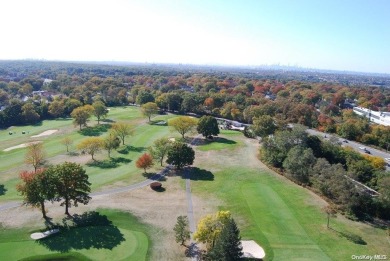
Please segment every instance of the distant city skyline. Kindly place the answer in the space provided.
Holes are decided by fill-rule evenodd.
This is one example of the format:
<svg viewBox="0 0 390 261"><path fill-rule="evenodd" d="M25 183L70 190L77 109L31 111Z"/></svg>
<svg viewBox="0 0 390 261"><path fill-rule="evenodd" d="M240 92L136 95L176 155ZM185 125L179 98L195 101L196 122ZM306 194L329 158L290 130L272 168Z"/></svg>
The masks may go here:
<svg viewBox="0 0 390 261"><path fill-rule="evenodd" d="M115 0L111 1L95 0L55 0L2 0L0 4L2 12L0 19L2 26L2 42L0 46L0 59L35 59L73 61L117 61L143 63L164 63L206 65L246 66L278 65L331 70L379 73L390 73L390 17L387 13L390 9L390 1L382 0L365 1L361 0L350 1L268 0L261 1L251 0L236 1L232 0L199 1L181 0L170 1L158 0Z"/></svg>

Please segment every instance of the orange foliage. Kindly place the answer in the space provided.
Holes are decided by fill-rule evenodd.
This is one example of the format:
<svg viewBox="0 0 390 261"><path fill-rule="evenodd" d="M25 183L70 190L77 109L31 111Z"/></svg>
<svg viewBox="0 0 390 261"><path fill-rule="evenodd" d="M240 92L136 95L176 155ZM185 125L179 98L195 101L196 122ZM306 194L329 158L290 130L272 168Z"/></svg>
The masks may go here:
<svg viewBox="0 0 390 261"><path fill-rule="evenodd" d="M136 162L136 167L144 169L144 170L146 174L146 169L147 169L153 166L153 159L151 155L147 153L144 153L144 154L140 156Z"/></svg>

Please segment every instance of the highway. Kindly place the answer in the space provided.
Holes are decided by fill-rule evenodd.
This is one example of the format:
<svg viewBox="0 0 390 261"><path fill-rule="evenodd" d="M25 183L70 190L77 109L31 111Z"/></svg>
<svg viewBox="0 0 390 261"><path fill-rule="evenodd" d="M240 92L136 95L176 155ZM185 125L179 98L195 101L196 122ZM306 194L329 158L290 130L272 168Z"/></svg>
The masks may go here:
<svg viewBox="0 0 390 261"><path fill-rule="evenodd" d="M307 129L307 132L311 135L315 135L324 138L328 140L333 136L337 138L341 143L341 146L345 147L348 146L359 152L363 154L367 154L363 150L358 147L364 147L371 153L368 155L380 157L384 159L386 158L390 158L390 153L385 152L368 146L367 145L352 141L348 140L347 141L349 142L343 142L345 139L339 137L335 135L326 134L312 129ZM389 165L387 165L387 170L389 171L390 169ZM385 160L388 164L390 162L388 162Z"/></svg>

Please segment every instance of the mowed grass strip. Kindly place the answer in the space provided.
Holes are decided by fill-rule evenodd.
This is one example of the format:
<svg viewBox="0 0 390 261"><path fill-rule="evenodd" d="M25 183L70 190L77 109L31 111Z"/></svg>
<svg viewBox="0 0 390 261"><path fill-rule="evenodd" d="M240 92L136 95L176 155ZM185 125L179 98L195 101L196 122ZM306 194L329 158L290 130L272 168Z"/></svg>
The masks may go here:
<svg viewBox="0 0 390 261"><path fill-rule="evenodd" d="M30 234L35 232L31 229L24 228L20 229L10 229L2 231L0 238L0 260L18 260L22 259L29 260L147 260L149 255L148 250L151 243L149 236L153 228L139 222L136 217L128 213L115 210L106 210L97 210L102 217L106 216L108 220L112 222L112 226L104 226L92 223L87 226L72 228L68 230L63 230L58 234L43 240L41 243L30 238Z"/></svg>
<svg viewBox="0 0 390 261"><path fill-rule="evenodd" d="M230 210L239 223L243 239L253 239L263 246L267 255L265 260L350 260L352 255L374 255L380 253L388 253L389 243L385 230L373 227L367 224L352 221L340 216L331 219L331 229L326 228L327 216L321 209L326 203L311 192L294 184L290 181L261 167L260 161L257 168L253 168L253 162L249 163L250 160L258 160L244 153L249 145L242 142L232 154L229 150L207 151L207 157L202 157L202 161L198 162L196 167L203 170L214 169L214 173L209 174L212 178L197 178L192 180L191 187L194 194L206 198L215 197L224 202L218 207L223 210ZM354 242L347 234L361 239L360 243ZM238 142L244 138L238 136L233 138ZM240 162L239 167L235 162Z"/></svg>
<svg viewBox="0 0 390 261"><path fill-rule="evenodd" d="M112 152L112 159L109 159L106 151L101 152L95 157L99 160L95 162L90 159L82 163L89 177L93 191L98 190L103 186L110 185L116 182L120 182L123 184L131 184L145 179L140 170L135 167L135 162L140 155L146 151L147 147L151 145L155 139L166 136L179 136L175 133L171 133L170 128L166 126L152 125L146 123L146 118L142 117L138 107L116 107L110 109L107 119L100 124L112 124L117 121L126 122L134 125L134 136L125 137L125 146L121 146L117 151ZM30 134L21 137L8 134L7 130L0 131L0 137L14 137L10 141L13 145L17 145L34 140L42 140L48 163L53 159L56 163L77 159L79 155L71 156L66 153L66 147L61 143L64 137L69 137L74 141L69 151L77 152L76 145L89 136L82 135L78 127L74 127L71 120L65 119L44 121L38 126L31 126L15 127L19 130L30 129ZM6 152L2 152L6 147L0 144L0 184L5 186L6 191L0 197L0 201L13 200L22 199L16 191L15 187L19 180L18 174L22 170L32 170L32 167L24 163L26 148L17 149ZM59 129L56 133L51 135L33 139L29 138L32 135L38 134L51 129ZM158 115L152 119L159 121L175 117L174 115ZM96 126L97 123L92 116L88 126ZM156 168L150 170L151 172L160 170L156 163ZM100 136L105 137L108 132L101 132Z"/></svg>

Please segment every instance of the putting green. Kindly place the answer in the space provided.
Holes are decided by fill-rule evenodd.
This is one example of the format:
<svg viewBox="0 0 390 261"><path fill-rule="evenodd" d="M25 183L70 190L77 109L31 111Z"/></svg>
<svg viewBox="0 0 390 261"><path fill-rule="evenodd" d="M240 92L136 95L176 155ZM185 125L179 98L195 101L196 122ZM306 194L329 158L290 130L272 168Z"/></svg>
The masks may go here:
<svg viewBox="0 0 390 261"><path fill-rule="evenodd" d="M0 238L0 260L18 260L22 259L31 260L113 260L145 260L148 254L149 240L147 235L148 231L148 227L138 222L135 217L127 213L111 210L104 210L98 212L106 215L109 220L114 222L112 226L92 225L62 230L57 234L40 241L36 241L29 238L30 232L26 229L8 230L2 231Z"/></svg>

